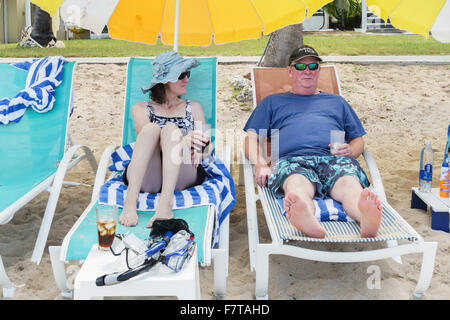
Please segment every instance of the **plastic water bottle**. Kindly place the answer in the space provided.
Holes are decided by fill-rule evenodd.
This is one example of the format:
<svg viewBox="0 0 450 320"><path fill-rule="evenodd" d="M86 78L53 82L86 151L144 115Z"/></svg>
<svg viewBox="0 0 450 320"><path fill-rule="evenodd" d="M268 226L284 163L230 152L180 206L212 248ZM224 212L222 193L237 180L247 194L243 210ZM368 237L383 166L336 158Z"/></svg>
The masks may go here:
<svg viewBox="0 0 450 320"><path fill-rule="evenodd" d="M443 162L441 170L440 183L440 197L445 198L449 198L450 196L450 177L449 164L447 160Z"/></svg>
<svg viewBox="0 0 450 320"><path fill-rule="evenodd" d="M422 148L421 155L420 163L419 184L419 191L424 192L431 192L432 184L433 165L434 157L434 152L431 146L431 142L427 140L424 147Z"/></svg>

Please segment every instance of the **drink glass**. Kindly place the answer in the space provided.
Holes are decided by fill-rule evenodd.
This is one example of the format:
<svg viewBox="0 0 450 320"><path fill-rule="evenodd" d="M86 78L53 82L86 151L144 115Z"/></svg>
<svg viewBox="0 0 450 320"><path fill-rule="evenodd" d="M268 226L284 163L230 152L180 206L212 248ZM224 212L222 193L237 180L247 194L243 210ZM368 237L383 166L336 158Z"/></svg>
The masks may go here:
<svg viewBox="0 0 450 320"><path fill-rule="evenodd" d="M330 133L330 143L331 145L330 150L331 154L335 154L339 146L345 143L345 131L339 130L331 130Z"/></svg>
<svg viewBox="0 0 450 320"><path fill-rule="evenodd" d="M115 236L115 232L118 218L118 209L116 206L102 205L98 205L96 208L96 216L98 236L99 248L101 250L107 251L111 246L113 242Z"/></svg>
<svg viewBox="0 0 450 320"><path fill-rule="evenodd" d="M207 148L210 142L211 138L211 125L207 123L203 123L200 121L195 121L194 124L194 130L199 131L200 131L209 139L205 146L203 147L202 148L202 152Z"/></svg>

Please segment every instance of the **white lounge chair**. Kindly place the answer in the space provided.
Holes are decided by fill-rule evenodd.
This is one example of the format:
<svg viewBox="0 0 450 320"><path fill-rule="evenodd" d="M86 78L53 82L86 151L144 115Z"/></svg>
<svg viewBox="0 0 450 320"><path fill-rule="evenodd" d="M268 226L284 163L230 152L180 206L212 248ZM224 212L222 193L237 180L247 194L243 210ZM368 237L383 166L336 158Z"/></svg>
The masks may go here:
<svg viewBox="0 0 450 320"><path fill-rule="evenodd" d="M425 242L422 238L387 202L380 174L373 158L366 148L363 156L368 167L371 181L371 187L378 195L383 205L383 215L380 229L377 238L360 238L360 231L359 224L355 222L344 222L336 221L320 222L326 231L326 237L322 239L310 238L293 227L284 215L279 204L270 190L256 185L256 191L254 181L253 168L242 149L241 158L244 167L241 171L245 184L250 263L251 271L256 271L256 285L255 294L257 299L268 299L269 255L274 254L291 256L309 260L328 262L363 262L383 259L392 257L394 261L401 263L401 255L411 253L423 253L422 266L418 282L413 294L418 297L422 296L429 286L432 277L437 246L437 242ZM266 95L290 90L290 81L285 68L254 68L252 72L254 108ZM387 248L354 252L344 252L313 250L301 247L302 241L309 242L338 243L356 243L382 241L387 243ZM319 80L319 90L331 93L340 94L339 80L334 66L323 65ZM261 243L259 239L257 207L256 203L259 199L264 212L264 216L273 242L267 243ZM399 244L398 240L409 240L405 243ZM300 241L292 244L287 243L296 240Z"/></svg>
<svg viewBox="0 0 450 320"><path fill-rule="evenodd" d="M55 103L51 111L41 114L29 109L18 122L0 125L0 165L3 169L0 175L0 224L7 224L14 216L17 211L42 192L46 191L50 194L34 249L30 260L39 264L42 257L61 189L64 184L75 185L80 183L65 182L64 178L67 171L86 157L94 171L97 170L97 163L90 149L83 145L72 145L68 132L69 115L72 104L72 81L75 62L65 62L62 83L56 88L55 97ZM7 64L0 64L0 73L2 77L0 89L0 98L7 97L11 100L19 91L24 90L28 72ZM7 276L0 256L0 284L3 288L3 297L12 297L16 289Z"/></svg>

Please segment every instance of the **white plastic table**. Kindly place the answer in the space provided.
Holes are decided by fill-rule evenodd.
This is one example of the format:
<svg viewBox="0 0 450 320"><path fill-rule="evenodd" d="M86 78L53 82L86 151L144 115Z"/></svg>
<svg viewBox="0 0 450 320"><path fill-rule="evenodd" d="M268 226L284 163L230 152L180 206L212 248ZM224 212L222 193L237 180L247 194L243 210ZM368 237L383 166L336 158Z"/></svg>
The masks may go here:
<svg viewBox="0 0 450 320"><path fill-rule="evenodd" d="M441 230L446 232L450 232L450 224L449 220L450 212L450 198L443 198L439 196L439 188L432 188L431 192L423 192L419 191L417 187L413 187L412 189L411 208L417 208L427 210L427 207L430 207L431 215L431 225L432 229L437 230Z"/></svg>
<svg viewBox="0 0 450 320"><path fill-rule="evenodd" d="M98 244L94 244L75 279L74 286L74 300L101 299L106 296L110 297L139 296L175 296L179 299L201 299L200 288L198 264L197 259L197 250L194 250L193 256L180 272L176 273L160 263L156 264L152 269L135 277L117 284L105 286L97 286L95 282L98 277L106 274L128 270L125 266L124 257L116 257L109 251L102 251L98 249Z"/></svg>

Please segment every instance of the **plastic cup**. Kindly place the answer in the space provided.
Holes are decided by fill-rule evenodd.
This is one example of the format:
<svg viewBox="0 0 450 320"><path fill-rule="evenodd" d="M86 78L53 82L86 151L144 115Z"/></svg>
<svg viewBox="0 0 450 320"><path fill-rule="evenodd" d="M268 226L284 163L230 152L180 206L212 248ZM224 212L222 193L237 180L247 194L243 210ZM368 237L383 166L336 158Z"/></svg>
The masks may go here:
<svg viewBox="0 0 450 320"><path fill-rule="evenodd" d="M113 242L115 236L115 232L118 218L118 209L116 206L102 205L98 205L96 208L96 217L98 236L99 249L106 251L110 248Z"/></svg>
<svg viewBox="0 0 450 320"><path fill-rule="evenodd" d="M199 131L201 131L209 140L206 145L202 148L202 153L204 150L209 144L211 136L211 125L207 123L203 123L200 121L195 121L194 124L194 130Z"/></svg>
<svg viewBox="0 0 450 320"><path fill-rule="evenodd" d="M330 150L331 154L335 154L339 146L345 143L345 131L339 130L331 130L330 133L330 143L331 145Z"/></svg>

